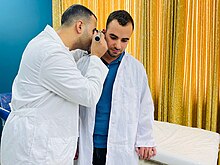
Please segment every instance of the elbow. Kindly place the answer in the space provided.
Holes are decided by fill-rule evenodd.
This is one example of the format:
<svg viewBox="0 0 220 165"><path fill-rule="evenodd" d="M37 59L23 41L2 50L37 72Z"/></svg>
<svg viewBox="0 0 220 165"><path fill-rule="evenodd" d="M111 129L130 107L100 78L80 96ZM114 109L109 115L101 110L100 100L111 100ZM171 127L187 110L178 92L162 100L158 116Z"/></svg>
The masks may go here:
<svg viewBox="0 0 220 165"><path fill-rule="evenodd" d="M96 106L96 105L98 102L100 98L102 91L102 87L101 89L97 89L91 90L88 99L87 97L86 105L84 105L88 107L92 107Z"/></svg>

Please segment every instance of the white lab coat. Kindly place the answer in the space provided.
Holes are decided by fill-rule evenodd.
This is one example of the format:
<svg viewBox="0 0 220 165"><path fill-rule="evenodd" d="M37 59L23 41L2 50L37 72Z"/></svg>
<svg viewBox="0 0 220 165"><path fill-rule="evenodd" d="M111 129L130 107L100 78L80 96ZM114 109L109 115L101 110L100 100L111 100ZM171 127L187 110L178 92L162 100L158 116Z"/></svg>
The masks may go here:
<svg viewBox="0 0 220 165"><path fill-rule="evenodd" d="M151 147L155 146L155 143L152 130L154 118L154 107L152 98L148 84L148 82L145 70L142 64L130 55L126 52L118 69L113 87L112 100L112 105L109 126L106 165L137 165L139 160L136 152L135 151L135 147ZM82 106L80 108L80 126L79 149L79 157L76 164L81 165L92 165L93 149L93 135L95 119L95 106L93 109ZM86 66L81 64L80 66Z"/></svg>
<svg viewBox="0 0 220 165"><path fill-rule="evenodd" d="M90 107L96 104L101 94L102 88L108 69L97 56L89 56L90 60L87 71L84 77L77 68L76 63L72 55L54 30L49 25L43 31L28 44L23 54L20 66L19 71L14 81L12 91L12 111L9 116L4 127L1 143L1 165L8 165L72 165L76 150L78 135L79 111L79 104Z"/></svg>

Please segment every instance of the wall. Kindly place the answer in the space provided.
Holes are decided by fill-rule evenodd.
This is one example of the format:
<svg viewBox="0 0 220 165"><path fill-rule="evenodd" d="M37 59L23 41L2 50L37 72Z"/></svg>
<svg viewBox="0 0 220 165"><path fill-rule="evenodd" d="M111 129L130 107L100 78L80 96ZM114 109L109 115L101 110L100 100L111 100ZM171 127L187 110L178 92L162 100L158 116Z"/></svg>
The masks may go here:
<svg viewBox="0 0 220 165"><path fill-rule="evenodd" d="M19 66L21 57L24 49L29 41L41 31L42 31L47 24L52 25L52 0L21 0L17 1L4 0L0 0L0 93L7 92L11 92L12 83L17 73Z"/></svg>

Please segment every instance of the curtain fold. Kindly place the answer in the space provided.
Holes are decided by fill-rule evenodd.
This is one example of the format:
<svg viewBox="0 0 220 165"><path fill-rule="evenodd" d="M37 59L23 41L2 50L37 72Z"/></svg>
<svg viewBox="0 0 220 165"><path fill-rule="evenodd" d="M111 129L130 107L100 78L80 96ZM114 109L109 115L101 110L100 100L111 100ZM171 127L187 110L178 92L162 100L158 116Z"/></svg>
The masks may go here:
<svg viewBox="0 0 220 165"><path fill-rule="evenodd" d="M143 31L145 36L143 51L143 56L141 59L145 66L147 71L156 109L156 119L163 121L168 121L174 123L201 128L216 132L220 132L220 116L219 112L220 106L219 98L220 92L219 88L220 80L219 82L220 72L219 67L220 55L219 42L220 34L220 11L219 0L208 1L190 0L186 1L166 0L149 1L145 0L143 9L146 16L146 22L143 28L147 30Z"/></svg>
<svg viewBox="0 0 220 165"><path fill-rule="evenodd" d="M134 19L135 25L135 29L127 49L135 57L143 63L146 69L153 98L155 105L155 119L161 121L166 121L183 125L200 128L220 133L220 0L208 0L206 1L196 0L123 0L119 1L115 0L109 0L105 1L97 0L90 1L86 0L53 0L53 25L56 29L60 24L60 18L62 13L66 8L75 3L79 3L84 5L91 9L98 17L98 28L101 29L105 28L106 19L110 12L119 9L124 9L128 11Z"/></svg>

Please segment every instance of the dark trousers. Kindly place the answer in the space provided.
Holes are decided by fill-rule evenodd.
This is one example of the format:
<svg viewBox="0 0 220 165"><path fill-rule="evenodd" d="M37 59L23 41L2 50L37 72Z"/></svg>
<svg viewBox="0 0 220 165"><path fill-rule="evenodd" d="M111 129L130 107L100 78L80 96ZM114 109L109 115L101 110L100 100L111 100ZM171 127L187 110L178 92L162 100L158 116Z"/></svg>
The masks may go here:
<svg viewBox="0 0 220 165"><path fill-rule="evenodd" d="M94 148L93 153L93 165L105 165L106 159L107 148Z"/></svg>

